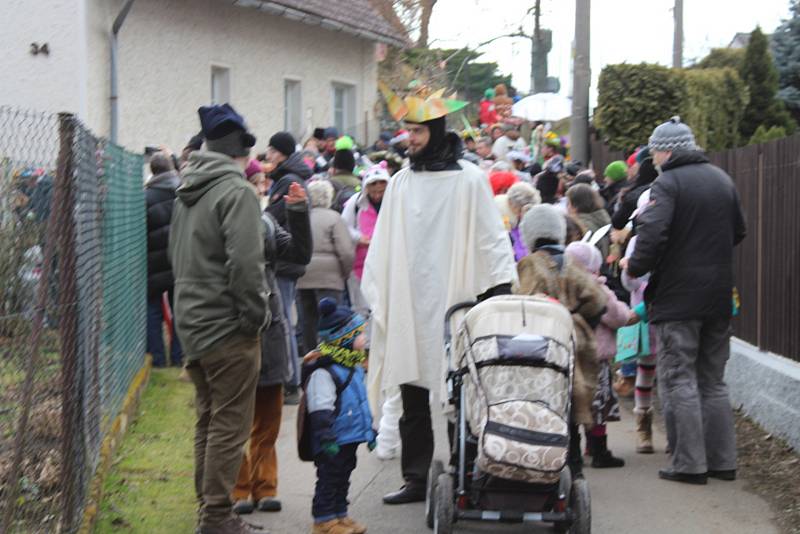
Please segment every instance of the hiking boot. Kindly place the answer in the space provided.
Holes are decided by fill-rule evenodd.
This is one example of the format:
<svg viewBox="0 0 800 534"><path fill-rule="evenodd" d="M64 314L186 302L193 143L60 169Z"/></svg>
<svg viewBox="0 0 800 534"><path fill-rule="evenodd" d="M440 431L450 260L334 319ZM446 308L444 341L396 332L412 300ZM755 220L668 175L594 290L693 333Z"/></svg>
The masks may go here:
<svg viewBox="0 0 800 534"><path fill-rule="evenodd" d="M636 419L636 452L643 454L650 454L654 453L654 449L652 441L652 425L653 413L652 408L644 409L635 408L634 412Z"/></svg>
<svg viewBox="0 0 800 534"><path fill-rule="evenodd" d="M266 497L259 500L257 505L257 509L262 512L278 512L282 510L282 505L280 501L274 498Z"/></svg>
<svg viewBox="0 0 800 534"><path fill-rule="evenodd" d="M416 502L424 502L426 499L426 488L424 484L420 485L416 484L406 484L398 491L388 494L383 497L383 502L390 505L405 504Z"/></svg>
<svg viewBox="0 0 800 534"><path fill-rule="evenodd" d="M315 523L310 534L355 534L355 531L351 528L345 525L341 524L339 519L332 519L332 520L320 523Z"/></svg>
<svg viewBox="0 0 800 534"><path fill-rule="evenodd" d="M359 523L348 517L344 517L339 519L339 524L347 527L351 529L354 534L365 534L367 531L367 527L364 525Z"/></svg>
<svg viewBox="0 0 800 534"><path fill-rule="evenodd" d="M208 525L202 526L197 530L198 534L268 534L268 532L260 527L248 524L242 520L237 516L231 516L220 524L214 525Z"/></svg>
<svg viewBox="0 0 800 534"><path fill-rule="evenodd" d="M659 470L659 478L666 480L696 485L707 485L707 473L701 473L696 474L688 473L680 473L670 468Z"/></svg>
<svg viewBox="0 0 800 534"><path fill-rule="evenodd" d="M634 397L635 387L636 376L629 377L625 377L621 375L618 375L613 385L614 390L620 398L630 398Z"/></svg>
<svg viewBox="0 0 800 534"><path fill-rule="evenodd" d="M625 466L625 461L620 458L614 457L607 447L607 436L589 436L588 442L592 452L592 459L591 466L594 468L619 468Z"/></svg>
<svg viewBox="0 0 800 534"><path fill-rule="evenodd" d="M732 481L736 480L736 470L735 469L731 470L708 470L707 475L708 477L726 481Z"/></svg>
<svg viewBox="0 0 800 534"><path fill-rule="evenodd" d="M253 513L255 508L254 504L251 500L247 499L237 500L233 506L233 512L239 515L244 515Z"/></svg>

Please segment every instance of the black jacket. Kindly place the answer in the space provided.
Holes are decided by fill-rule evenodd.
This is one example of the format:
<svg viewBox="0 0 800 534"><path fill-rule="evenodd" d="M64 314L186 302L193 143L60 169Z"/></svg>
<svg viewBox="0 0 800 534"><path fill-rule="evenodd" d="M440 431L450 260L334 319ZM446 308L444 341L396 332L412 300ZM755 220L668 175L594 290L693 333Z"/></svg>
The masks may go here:
<svg viewBox="0 0 800 534"><path fill-rule="evenodd" d="M288 193L291 183L297 183L306 188L306 182L312 175L311 169L307 166L299 152L295 152L282 162L272 174L273 184L269 192L270 203L266 210L277 222L280 226L285 227L287 223L287 212L284 197ZM276 266L276 272L278 277L296 280L305 273L305 266L285 260L279 259Z"/></svg>
<svg viewBox="0 0 800 534"><path fill-rule="evenodd" d="M148 299L154 298L164 292L173 290L174 282L172 268L167 256L167 249L172 213L176 196L175 191L180 184L180 179L176 171L154 175L146 185L145 194L146 203L147 241Z"/></svg>
<svg viewBox="0 0 800 534"><path fill-rule="evenodd" d="M641 163L639 172L636 177L634 183L628 188L623 189L620 194L614 210L612 214L612 224L615 229L621 229L625 227L636 209L639 197L652 186L652 182L659 176L652 162L652 158L647 158Z"/></svg>
<svg viewBox="0 0 800 534"><path fill-rule="evenodd" d="M277 286L275 270L279 260L305 266L310 262L313 249L308 206L291 207L287 205L285 215L288 231L281 227L271 214L265 212L262 218L265 225L265 241L264 246L267 283L272 291L269 302L272 320L261 334L261 368L258 386L263 387L287 383L291 376L289 338L292 333L287 319L284 315L280 292Z"/></svg>
<svg viewBox="0 0 800 534"><path fill-rule="evenodd" d="M636 277L652 272L645 295L650 319L654 322L730 317L732 310L733 266L733 248L746 236L746 227L737 191L730 177L722 170L710 164L708 159L700 152L676 152L662 167L663 174L652 184L650 206L637 219L637 243L628 267L629 274Z"/></svg>
<svg viewBox="0 0 800 534"><path fill-rule="evenodd" d="M613 215L614 207L617 201L618 195L625 186L627 182L624 180L619 180L621 181L614 182L602 188L599 193L604 200L606 205L606 209L610 215Z"/></svg>

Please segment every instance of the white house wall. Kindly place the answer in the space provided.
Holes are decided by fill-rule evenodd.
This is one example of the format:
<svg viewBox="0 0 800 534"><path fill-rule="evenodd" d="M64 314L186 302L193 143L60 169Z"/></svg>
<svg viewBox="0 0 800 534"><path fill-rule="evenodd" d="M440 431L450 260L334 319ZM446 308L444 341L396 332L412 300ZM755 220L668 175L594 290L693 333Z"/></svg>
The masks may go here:
<svg viewBox="0 0 800 534"><path fill-rule="evenodd" d="M33 110L58 112L65 111L80 113L86 109L85 78L81 74L85 69L81 37L84 26L81 19L84 8L84 0L2 0L2 29L0 39L0 105L8 105ZM32 55L30 51L33 42L40 45L47 43L50 55Z"/></svg>
<svg viewBox="0 0 800 534"><path fill-rule="evenodd" d="M358 135L363 136L364 109L373 125L377 74L372 43L344 34L287 20L252 9L233 6L219 0L137 0L119 35L119 141L126 146L140 151L145 145L165 143L178 151L199 128L196 109L210 101L210 75L212 64L230 68L231 84L231 102L245 117L258 139L257 150L265 149L268 137L284 127L283 104L284 77L301 81L303 115L309 129L303 136L308 137L313 126L329 126L332 122L332 82L353 83L356 87ZM90 51L93 80L90 84L91 109L108 110L108 92L96 80L99 70L93 66L107 64L107 46L92 45ZM92 126L101 133L108 133L107 112L92 112ZM109 11L106 26L110 27L115 12ZM90 9L90 20L104 18ZM371 125L369 135L374 138L378 132Z"/></svg>

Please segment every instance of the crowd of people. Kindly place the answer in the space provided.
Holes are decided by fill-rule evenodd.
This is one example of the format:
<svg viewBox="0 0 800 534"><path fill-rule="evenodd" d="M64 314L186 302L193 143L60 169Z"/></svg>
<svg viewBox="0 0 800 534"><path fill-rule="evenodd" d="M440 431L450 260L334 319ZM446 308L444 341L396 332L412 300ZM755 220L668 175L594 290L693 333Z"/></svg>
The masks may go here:
<svg viewBox="0 0 800 534"><path fill-rule="evenodd" d="M360 442L386 459L399 455L404 486L383 498L386 505L423 501L433 453L432 407L442 380L444 312L456 302L510 294L545 294L561 302L572 313L577 341L569 463L573 477L581 477L586 454L594 468L619 468L626 463L607 448L607 424L620 419L618 395L634 396L638 453L654 453L651 397L657 375L667 429L670 464L658 474L666 480L702 484L709 478L735 479L736 459L732 415L723 378L731 313L733 248L746 233L737 195L729 176L709 163L694 141L690 128L675 118L663 124L625 161L614 161L597 177L591 168L568 158L564 141L538 124L529 129L514 122L487 123L458 134L447 129L446 117L461 104L435 96L410 101L394 115L404 129L382 133L372 146L363 148L334 128L318 128L302 145L287 131L272 135L263 153L250 157L257 142L242 117L228 104L199 109L202 130L177 157L166 148L150 157L152 176L146 184L148 213L148 349L155 365L167 365L160 323L173 311L175 328L169 360L183 364L196 389L195 488L200 504L198 531L203 534L259 532L239 517L255 510L279 512L276 446L284 403L299 403L298 446L301 458L315 462L318 479L311 509L314 534L361 534L367 527L348 517L347 493ZM652 351L617 368L617 329L646 321ZM481 105L482 118L491 116L491 105ZM581 427L588 446L581 450Z"/></svg>

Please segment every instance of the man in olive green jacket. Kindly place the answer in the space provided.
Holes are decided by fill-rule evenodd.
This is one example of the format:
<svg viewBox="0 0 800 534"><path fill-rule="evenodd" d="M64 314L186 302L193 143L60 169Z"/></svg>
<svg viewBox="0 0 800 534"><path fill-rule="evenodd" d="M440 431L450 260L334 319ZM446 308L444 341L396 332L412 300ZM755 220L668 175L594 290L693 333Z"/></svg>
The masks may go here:
<svg viewBox="0 0 800 534"><path fill-rule="evenodd" d="M200 504L198 534L246 534L257 532L232 513L231 496L242 458L242 449L249 435L261 360L259 334L269 320L268 289L265 278L263 225L257 195L243 175L255 138L247 132L243 119L229 105L201 107L199 111L207 150L193 152L183 172L184 183L178 188L171 226L168 251L175 279L175 322L187 359L187 370L196 388L195 487Z"/></svg>

